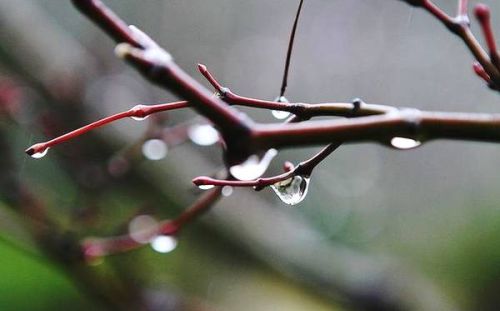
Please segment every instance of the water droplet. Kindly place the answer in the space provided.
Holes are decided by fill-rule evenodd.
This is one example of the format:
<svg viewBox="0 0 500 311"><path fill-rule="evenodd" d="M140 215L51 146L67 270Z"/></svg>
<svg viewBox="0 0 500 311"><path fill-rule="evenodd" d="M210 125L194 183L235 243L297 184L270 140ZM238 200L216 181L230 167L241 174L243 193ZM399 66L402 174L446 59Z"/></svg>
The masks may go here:
<svg viewBox="0 0 500 311"><path fill-rule="evenodd" d="M264 174L272 160L277 154L277 149L269 149L260 159L258 155L252 155L246 159L243 163L230 167L229 170L232 176L239 180L253 180L260 177Z"/></svg>
<svg viewBox="0 0 500 311"><path fill-rule="evenodd" d="M44 157L48 152L49 148L46 148L42 150L34 153L31 156L32 158L39 159Z"/></svg>
<svg viewBox="0 0 500 311"><path fill-rule="evenodd" d="M281 120L285 119L290 116L290 112L277 110L272 110L272 114L276 119ZM285 103L289 103L289 102L286 97L282 96L279 96L273 101L278 102Z"/></svg>
<svg viewBox="0 0 500 311"><path fill-rule="evenodd" d="M415 148L421 145L421 142L413 139L402 137L395 137L393 138L392 138L390 143L394 148L402 150L406 150Z"/></svg>
<svg viewBox="0 0 500 311"><path fill-rule="evenodd" d="M199 185L198 188L202 190L209 190L214 188L214 185Z"/></svg>
<svg viewBox="0 0 500 311"><path fill-rule="evenodd" d="M130 237L135 241L142 244L149 243L154 236L157 231L158 227L158 223L155 218L149 215L139 215L131 220L128 227Z"/></svg>
<svg viewBox="0 0 500 311"><path fill-rule="evenodd" d="M207 146L215 144L219 139L219 134L215 128L211 125L207 124L198 124L191 126L188 130L188 136L193 143L203 146Z"/></svg>
<svg viewBox="0 0 500 311"><path fill-rule="evenodd" d="M288 118L290 115L290 113L286 111L272 110L272 114L276 119L281 120Z"/></svg>
<svg viewBox="0 0 500 311"><path fill-rule="evenodd" d="M165 235L161 235L156 237L151 241L151 246L156 252L163 253L168 253L176 249L178 243L176 238L172 236Z"/></svg>
<svg viewBox="0 0 500 311"><path fill-rule="evenodd" d="M231 196L234 190L232 186L224 186L222 189L222 194L224 197L228 197Z"/></svg>
<svg viewBox="0 0 500 311"><path fill-rule="evenodd" d="M295 205L299 203L304 200L307 194L310 180L310 178L298 175L288 179L284 181L279 182L271 186L280 199L286 204Z"/></svg>
<svg viewBox="0 0 500 311"><path fill-rule="evenodd" d="M149 116L150 115L146 115L142 116L132 116L131 118L136 121L142 121L148 118ZM131 110L135 112L137 111L141 111L144 107L148 107L144 105L135 105Z"/></svg>
<svg viewBox="0 0 500 311"><path fill-rule="evenodd" d="M164 159L168 152L168 147L166 143L162 140L158 139L150 139L145 142L142 146L142 152L145 157L150 160L159 160Z"/></svg>

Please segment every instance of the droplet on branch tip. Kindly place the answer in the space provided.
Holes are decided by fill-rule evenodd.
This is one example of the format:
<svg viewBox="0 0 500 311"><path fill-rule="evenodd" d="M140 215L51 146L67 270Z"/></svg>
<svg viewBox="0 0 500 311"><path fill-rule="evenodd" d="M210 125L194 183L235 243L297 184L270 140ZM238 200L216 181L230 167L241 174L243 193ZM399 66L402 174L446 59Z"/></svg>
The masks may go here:
<svg viewBox="0 0 500 311"><path fill-rule="evenodd" d="M283 203L290 205L295 205L303 201L307 194L310 182L310 178L304 176L298 175L283 181L271 185L271 187Z"/></svg>

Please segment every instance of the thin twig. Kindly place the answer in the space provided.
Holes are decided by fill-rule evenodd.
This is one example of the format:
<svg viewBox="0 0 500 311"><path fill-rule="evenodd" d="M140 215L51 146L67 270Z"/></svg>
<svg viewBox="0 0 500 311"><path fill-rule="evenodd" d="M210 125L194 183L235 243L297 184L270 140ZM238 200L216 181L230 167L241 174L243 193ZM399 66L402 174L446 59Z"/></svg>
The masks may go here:
<svg viewBox="0 0 500 311"><path fill-rule="evenodd" d="M283 97L286 91L288 80L288 76L290 65L291 59L294 43L296 31L298 24L298 22L302 8L304 0L300 0L300 1L294 21L294 22L290 36L287 52L286 57L285 66L280 93L280 98Z"/></svg>

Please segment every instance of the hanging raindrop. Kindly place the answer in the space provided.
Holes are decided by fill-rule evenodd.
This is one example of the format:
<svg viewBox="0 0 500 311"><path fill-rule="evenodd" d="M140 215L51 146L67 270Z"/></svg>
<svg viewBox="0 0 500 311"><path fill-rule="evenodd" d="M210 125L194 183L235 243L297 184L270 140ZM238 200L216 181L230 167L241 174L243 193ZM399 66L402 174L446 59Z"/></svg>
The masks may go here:
<svg viewBox="0 0 500 311"><path fill-rule="evenodd" d="M392 138L390 143L392 147L402 150L407 150L419 147L422 143L420 141L409 138L401 137L395 137L393 138Z"/></svg>
<svg viewBox="0 0 500 311"><path fill-rule="evenodd" d="M281 120L285 119L290 116L290 112L277 110L272 110L272 114L276 119ZM286 97L282 96L279 96L273 101L283 103L289 103L289 102Z"/></svg>
<svg viewBox="0 0 500 311"><path fill-rule="evenodd" d="M215 144L219 139L219 134L215 128L211 125L207 124L198 124L191 126L188 130L188 136L193 143L203 146L207 146Z"/></svg>
<svg viewBox="0 0 500 311"><path fill-rule="evenodd" d="M278 153L276 149L269 149L260 159L258 155L252 155L246 159L243 163L230 167L229 171L234 178L245 181L253 180L262 176L265 172L269 166L272 160Z"/></svg>
<svg viewBox="0 0 500 311"><path fill-rule="evenodd" d="M151 240L151 246L156 252L163 253L168 253L174 250L177 246L178 242L176 238L172 236L164 235L159 235Z"/></svg>
<svg viewBox="0 0 500 311"><path fill-rule="evenodd" d="M298 175L283 181L271 185L271 187L283 203L291 205L295 205L299 203L304 200L307 194L310 181L310 178L308 177Z"/></svg>
<svg viewBox="0 0 500 311"><path fill-rule="evenodd" d="M48 152L49 148L46 148L42 150L34 153L30 155L32 158L36 159L40 159L44 157Z"/></svg>
<svg viewBox="0 0 500 311"><path fill-rule="evenodd" d="M202 190L209 190L214 188L216 186L212 185L199 185L198 188Z"/></svg>
<svg viewBox="0 0 500 311"><path fill-rule="evenodd" d="M148 118L148 116L140 117L132 116L131 118L136 121L142 121Z"/></svg>

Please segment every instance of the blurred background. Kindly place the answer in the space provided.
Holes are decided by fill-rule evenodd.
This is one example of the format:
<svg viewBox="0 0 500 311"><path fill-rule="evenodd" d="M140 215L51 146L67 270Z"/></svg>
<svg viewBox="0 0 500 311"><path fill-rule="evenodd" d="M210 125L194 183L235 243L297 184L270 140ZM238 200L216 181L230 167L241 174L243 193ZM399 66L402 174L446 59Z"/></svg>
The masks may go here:
<svg viewBox="0 0 500 311"><path fill-rule="evenodd" d="M271 190L234 189L206 215L183 230L175 249L165 254L146 245L140 249L86 263L79 257L78 242L89 236L110 236L126 233L132 220L143 214L158 220L175 217L202 193L189 182L196 176L213 174L222 167L220 146L208 146L185 135L201 120L191 111L176 111L139 122L126 119L54 148L42 159L30 159L23 152L28 146L54 137L92 121L137 105L176 101L174 96L150 85L113 55L113 42L74 9L68 0L0 0L0 249L0 310L50 310L54 309L93 310L500 310L500 265L500 176L494 168L500 165L500 145L484 143L437 141L404 153L375 144L344 145L315 170L307 198L293 209L281 202ZM344 101L360 96L366 102L431 110L485 112L497 112L499 98L471 72L472 57L461 42L425 12L396 0L306 0L298 28L287 96L290 101L314 103ZM272 100L278 95L288 39L298 1L188 0L107 0L107 4L131 24L137 25L163 45L186 71L208 86L196 70L196 63L204 63L222 83L240 95ZM267 174L279 173L284 160L299 162L319 150L315 148L281 150ZM268 111L243 110L260 122L276 122ZM494 28L500 30L500 3L491 0ZM452 15L456 9L456 1L435 1ZM475 20L472 29L480 37Z"/></svg>

